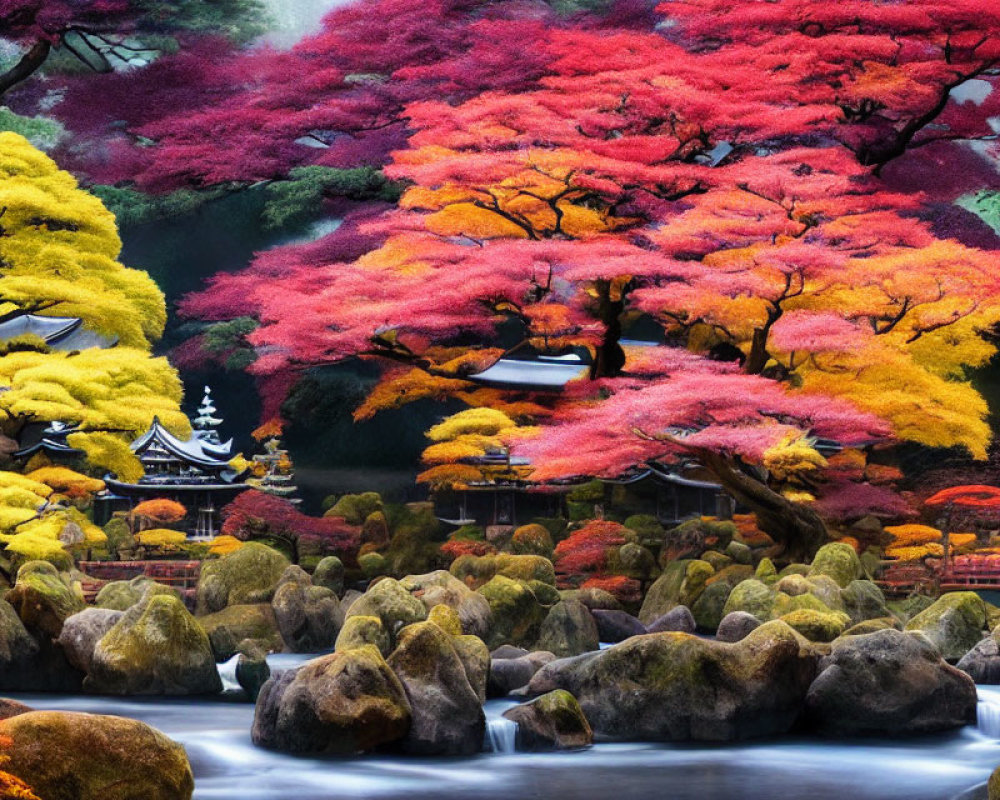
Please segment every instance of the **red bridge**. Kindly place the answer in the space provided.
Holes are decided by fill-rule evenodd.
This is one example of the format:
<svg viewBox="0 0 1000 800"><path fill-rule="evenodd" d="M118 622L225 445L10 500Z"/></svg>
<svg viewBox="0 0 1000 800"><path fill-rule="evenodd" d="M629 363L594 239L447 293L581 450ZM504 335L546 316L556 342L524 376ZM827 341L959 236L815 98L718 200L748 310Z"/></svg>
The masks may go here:
<svg viewBox="0 0 1000 800"><path fill-rule="evenodd" d="M200 573L201 561L148 560L144 561L81 561L78 568L92 580L81 582L85 599L88 603L93 603L94 599L104 584L110 581L127 580L144 575L160 583L177 589L188 604L192 605L194 592Z"/></svg>
<svg viewBox="0 0 1000 800"><path fill-rule="evenodd" d="M967 590L1000 590L1000 554L955 556L946 565L939 561L924 563L883 562L883 568L876 581L887 595L903 595L918 591L932 593Z"/></svg>

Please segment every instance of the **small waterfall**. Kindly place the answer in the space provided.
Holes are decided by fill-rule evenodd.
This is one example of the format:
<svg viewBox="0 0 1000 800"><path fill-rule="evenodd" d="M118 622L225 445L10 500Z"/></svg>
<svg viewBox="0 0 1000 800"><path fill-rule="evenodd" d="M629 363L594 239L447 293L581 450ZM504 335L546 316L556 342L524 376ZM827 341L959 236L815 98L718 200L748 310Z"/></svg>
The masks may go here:
<svg viewBox="0 0 1000 800"><path fill-rule="evenodd" d="M516 740L518 724L503 717L487 719L484 748L488 751L497 754L513 754L516 749Z"/></svg>
<svg viewBox="0 0 1000 800"><path fill-rule="evenodd" d="M226 662L217 664L217 668L222 681L224 693L239 692L243 691L236 678L236 668L241 654L238 653Z"/></svg>
<svg viewBox="0 0 1000 800"><path fill-rule="evenodd" d="M977 691L978 696L977 711L977 726L980 732L987 736L994 738L1000 738L1000 690L994 687L989 688L978 686Z"/></svg>

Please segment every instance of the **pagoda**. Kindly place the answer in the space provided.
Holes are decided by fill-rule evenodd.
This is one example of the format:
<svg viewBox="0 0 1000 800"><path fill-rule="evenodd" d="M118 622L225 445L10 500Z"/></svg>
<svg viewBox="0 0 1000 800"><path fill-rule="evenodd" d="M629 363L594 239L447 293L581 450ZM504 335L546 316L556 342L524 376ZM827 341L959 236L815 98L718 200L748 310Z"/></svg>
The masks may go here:
<svg viewBox="0 0 1000 800"><path fill-rule="evenodd" d="M138 502L156 497L172 499L187 507L196 521L191 533L197 538L212 538L216 532L216 516L218 509L250 486L240 481L242 474L231 467L232 454L232 439L221 443L217 430L223 421L215 416L216 410L211 401L210 389L206 387L205 396L193 422L193 433L185 439L175 436L155 417L150 428L129 446L142 465L144 475L134 483L119 480L116 476L108 475L104 480L113 495L107 499L130 508Z"/></svg>
<svg viewBox="0 0 1000 800"><path fill-rule="evenodd" d="M291 497L298 489L293 483L294 474L293 466L286 449L282 449L280 439L272 435L264 444L264 453L253 455L250 470L252 477L246 478L246 484L258 490L284 498L295 504L301 503L300 499Z"/></svg>

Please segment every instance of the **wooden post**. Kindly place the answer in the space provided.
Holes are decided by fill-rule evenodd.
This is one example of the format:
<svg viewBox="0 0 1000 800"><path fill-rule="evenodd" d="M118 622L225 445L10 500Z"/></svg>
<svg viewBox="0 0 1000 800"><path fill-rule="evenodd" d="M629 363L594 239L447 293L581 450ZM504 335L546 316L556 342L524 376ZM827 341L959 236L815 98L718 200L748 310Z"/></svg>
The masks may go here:
<svg viewBox="0 0 1000 800"><path fill-rule="evenodd" d="M950 552L950 531L952 503L949 503L946 507L945 514L942 525L943 562L943 573L947 574L949 568Z"/></svg>

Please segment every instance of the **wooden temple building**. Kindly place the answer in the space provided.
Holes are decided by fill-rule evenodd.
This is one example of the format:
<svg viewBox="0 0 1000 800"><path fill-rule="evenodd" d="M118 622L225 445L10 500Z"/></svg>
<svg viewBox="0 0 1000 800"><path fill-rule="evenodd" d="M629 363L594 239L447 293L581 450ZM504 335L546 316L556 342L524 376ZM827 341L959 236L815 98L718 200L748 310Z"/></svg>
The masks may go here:
<svg viewBox="0 0 1000 800"><path fill-rule="evenodd" d="M251 487L241 481L242 475L229 465L233 457L232 440L221 442L216 429L223 420L214 417L215 409L210 400L210 390L206 386L206 393L190 438L182 439L169 432L156 417L150 428L131 443L131 449L141 463L144 475L135 483L120 480L114 475L105 476L108 492L95 501L95 521L102 525L116 511L127 511L140 502L155 498L167 498L180 503L191 511L189 533L196 538L212 538L217 532L217 518L219 510L241 492Z"/></svg>

